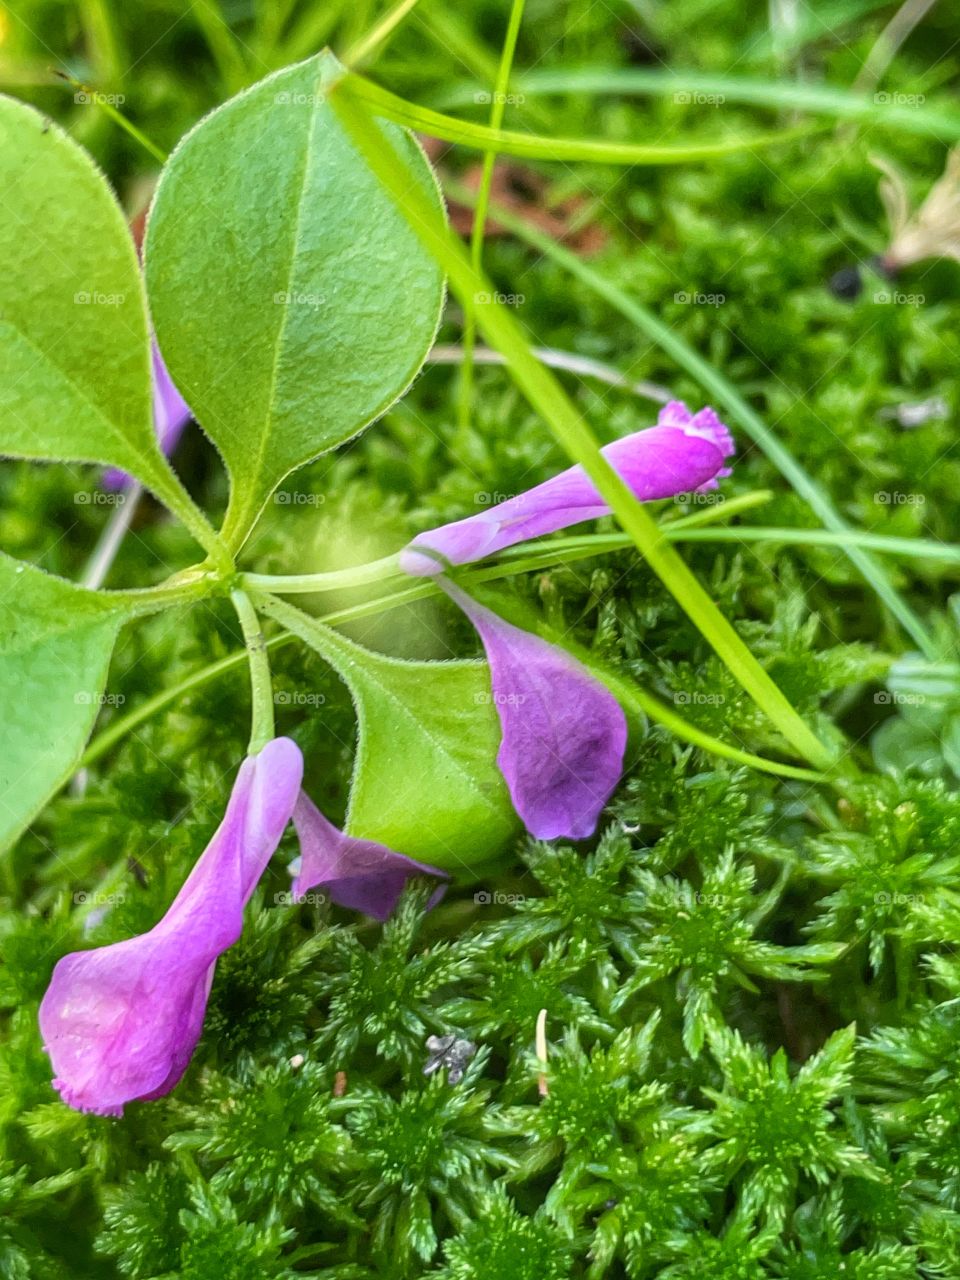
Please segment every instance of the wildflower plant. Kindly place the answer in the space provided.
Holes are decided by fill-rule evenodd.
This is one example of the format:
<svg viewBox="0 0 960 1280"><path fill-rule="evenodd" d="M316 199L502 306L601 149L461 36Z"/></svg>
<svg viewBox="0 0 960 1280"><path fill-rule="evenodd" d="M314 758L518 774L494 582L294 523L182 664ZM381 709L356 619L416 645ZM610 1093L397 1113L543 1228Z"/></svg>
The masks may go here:
<svg viewBox="0 0 960 1280"><path fill-rule="evenodd" d="M960 1273L960 1095L955 1086L960 908L956 885L955 615L935 603L960 558L905 502L866 501L865 483L922 474L947 508L956 471L907 430L878 447L863 422L879 379L842 304L821 299L803 272L830 266L822 235L794 254L747 218L753 202L783 199L762 156L806 139L807 124L666 143L593 141L502 128L522 5L514 2L487 126L407 101L356 69L405 16L402 5L344 60L282 35L286 18L258 16L278 46L193 119L160 168L140 245L106 179L74 136L15 98L1 97L0 237L0 446L18 512L78 475L126 538L115 564L108 536L80 579L71 535L44 549L1 516L0 622L0 1280L70 1276L512 1279L941 1279ZM651 343L656 408L596 406L550 371L569 366L485 269L484 231L495 151L515 161L613 166L625 179L624 220L662 231L693 280L720 263L763 314L733 296L723 321L683 294L648 308L668 285L658 253L625 255L615 276L506 206L495 210L501 268L523 241L543 257L533 285L562 319L570 280L585 312L601 300L616 342ZM425 362L461 321L465 340L453 422L435 433ZM955 154L916 216L893 158L882 162L893 231L917 239L955 178ZM820 380L813 429L770 372L850 358L858 377ZM430 160L416 133L481 150L479 196ZM950 370L949 337L909 331L902 368ZM898 114L915 138L960 134L952 115ZM464 14L437 12L444 42L477 60ZM883 359L895 365L908 321L882 316ZM898 274L945 250L931 235L896 260ZM839 134L831 145L841 197L852 181ZM870 111L809 89L818 111ZM625 65L630 92L668 83ZM754 522L781 480L776 525ZM717 211L738 207L745 226L719 225ZM476 202L469 249L457 224ZM886 550L924 570L886 568ZM475 363L507 365L482 384ZM130 139L157 149L116 111ZM318 492L318 458L336 481Z"/></svg>

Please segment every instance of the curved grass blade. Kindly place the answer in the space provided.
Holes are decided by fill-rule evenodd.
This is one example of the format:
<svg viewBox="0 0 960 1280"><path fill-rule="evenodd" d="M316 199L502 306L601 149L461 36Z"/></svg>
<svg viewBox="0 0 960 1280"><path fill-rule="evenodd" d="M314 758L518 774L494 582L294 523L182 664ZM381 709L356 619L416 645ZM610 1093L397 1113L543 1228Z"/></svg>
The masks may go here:
<svg viewBox="0 0 960 1280"><path fill-rule="evenodd" d="M488 342L503 352L518 385L573 461L582 466L648 563L734 675L799 754L819 768L830 768L835 753L821 742L768 675L676 551L664 539L653 517L639 504L600 453L594 437L552 373L534 357L521 327L503 306L491 305L477 318ZM462 298L490 289L485 279L473 270L463 247L419 199L402 162L363 103L351 94L350 81L343 80L330 87L331 102L358 148L423 241L447 270L453 290Z"/></svg>
<svg viewBox="0 0 960 1280"><path fill-rule="evenodd" d="M623 143L601 140L562 137L554 138L488 127L457 119L410 102L353 73L348 78L351 96L384 119L444 140L481 150L538 160L656 166L690 163L791 141L809 134L816 126L806 126L727 140L671 146Z"/></svg>
<svg viewBox="0 0 960 1280"><path fill-rule="evenodd" d="M804 111L837 119L883 125L896 131L935 138L945 142L960 140L960 112L923 104L908 106L876 99L875 95L861 95L828 86L660 68L619 68L587 66L558 69L544 68L519 73L512 79L516 90L529 96L569 94L666 97L677 94L702 94L722 97L725 101L760 106L779 111ZM468 82L453 86L437 98L436 105L448 111L473 103L479 84Z"/></svg>

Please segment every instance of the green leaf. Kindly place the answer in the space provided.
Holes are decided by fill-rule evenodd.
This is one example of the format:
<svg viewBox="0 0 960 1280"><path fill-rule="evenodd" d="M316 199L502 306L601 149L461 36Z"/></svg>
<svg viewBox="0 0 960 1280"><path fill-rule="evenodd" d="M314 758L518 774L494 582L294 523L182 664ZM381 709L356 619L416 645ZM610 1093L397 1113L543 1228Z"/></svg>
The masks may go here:
<svg viewBox="0 0 960 1280"><path fill-rule="evenodd" d="M114 597L106 593L91 592L0 554L0 705L3 746L0 756L0 849L7 847L26 827L51 796L73 774L100 707L113 646L120 626L137 611L130 594Z"/></svg>
<svg viewBox="0 0 960 1280"><path fill-rule="evenodd" d="M347 823L351 835L379 841L402 853L451 871L478 866L501 852L518 825L505 784L495 762L500 740L500 727L490 692L489 669L485 663L469 661L438 662L400 661L365 649L283 601L261 596L260 607L328 660L350 689L358 715L358 742Z"/></svg>
<svg viewBox="0 0 960 1280"><path fill-rule="evenodd" d="M0 248L5 266L0 277L0 454L36 460L78 461L118 466L140 478L196 532L204 524L157 447L152 414L148 331L142 282L133 241L116 200L91 158L55 125L34 110L10 98L0 97L0 188L9 195L0 204Z"/></svg>
<svg viewBox="0 0 960 1280"><path fill-rule="evenodd" d="M352 437L386 410L413 380L433 342L443 299L442 272L353 147L325 98L326 86L342 72L333 55L323 53L261 81L208 116L179 145L163 173L150 214L145 255L147 282L158 339L171 373L226 462L233 488L224 533L231 547L241 545L271 492L288 472ZM387 126L432 209L442 209L440 192L421 148L403 128Z"/></svg>

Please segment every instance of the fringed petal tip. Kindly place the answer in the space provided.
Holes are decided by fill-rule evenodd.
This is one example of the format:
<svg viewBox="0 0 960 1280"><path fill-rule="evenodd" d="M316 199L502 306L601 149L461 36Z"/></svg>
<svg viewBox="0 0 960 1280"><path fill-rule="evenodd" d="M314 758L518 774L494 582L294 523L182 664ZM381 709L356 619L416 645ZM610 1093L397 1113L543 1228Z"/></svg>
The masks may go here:
<svg viewBox="0 0 960 1280"><path fill-rule="evenodd" d="M52 1081L52 1086L59 1094L64 1103L78 1112L100 1116L117 1118L122 1117L124 1109L123 1105L116 1105L102 1104L87 1098L79 1091L74 1089L65 1081L56 1076Z"/></svg>
<svg viewBox="0 0 960 1280"><path fill-rule="evenodd" d="M705 439L714 444L724 458L733 456L736 451L735 442L730 431L710 406L705 407L695 414L691 413L683 401L671 401L659 411L657 426L680 429L685 435ZM717 474L719 478L730 474L730 468L725 468Z"/></svg>

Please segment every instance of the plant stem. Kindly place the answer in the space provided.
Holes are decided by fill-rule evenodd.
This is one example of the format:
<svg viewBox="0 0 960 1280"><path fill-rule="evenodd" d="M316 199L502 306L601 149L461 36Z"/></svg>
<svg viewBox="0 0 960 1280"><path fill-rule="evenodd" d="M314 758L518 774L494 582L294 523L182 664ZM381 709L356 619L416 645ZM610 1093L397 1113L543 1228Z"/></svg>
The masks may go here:
<svg viewBox="0 0 960 1280"><path fill-rule="evenodd" d="M139 482L134 481L120 491L123 500L113 511L109 520L102 532L81 577L82 584L92 590L98 590L103 584L112 566L121 543L134 517L143 489Z"/></svg>
<svg viewBox="0 0 960 1280"><path fill-rule="evenodd" d="M246 651L250 669L252 722L248 753L254 756L275 736L273 690L266 641L260 626L260 621L248 595L242 589L236 589L229 593L244 635Z"/></svg>
<svg viewBox="0 0 960 1280"><path fill-rule="evenodd" d="M167 154L153 142L107 99L107 95L94 92L90 87L63 70L55 68L54 73L74 89L89 94L97 107L131 137L162 165L167 160Z"/></svg>
<svg viewBox="0 0 960 1280"><path fill-rule="evenodd" d="M366 60L382 43L416 6L419 0L398 0L377 25L351 47L344 56L343 62L349 67L353 67Z"/></svg>
<svg viewBox="0 0 960 1280"><path fill-rule="evenodd" d="M830 768L835 755L805 723L674 549L668 543L652 517L637 500L602 455L592 434L552 373L533 356L521 327L505 308L495 303L482 309L477 321L487 340L504 354L517 384L573 461L580 464L637 548L704 637L795 750L817 768ZM350 94L349 81L341 81L331 89L331 101L349 135L409 221L410 225L447 271L453 290L462 298L487 289L486 282L473 269L463 249L423 199L409 179L404 164L366 109Z"/></svg>
<svg viewBox="0 0 960 1280"><path fill-rule="evenodd" d="M533 354L549 367L580 376L592 378L658 404L665 404L673 398L667 389L652 382L632 379L615 367L591 357L547 347L533 347ZM460 364L465 358L465 347L456 345L437 343L427 355L427 364L450 365ZM473 350L473 365L485 365L506 366L506 359L498 352L486 346L475 346Z"/></svg>
<svg viewBox="0 0 960 1280"><path fill-rule="evenodd" d="M175 685L160 691L123 716L114 720L93 739L82 756L80 767L85 769L100 759L137 727L192 691L234 670L240 670L247 660L246 650L241 650L196 671ZM291 642L293 637L286 633L267 641L267 650L279 648Z"/></svg>
<svg viewBox="0 0 960 1280"><path fill-rule="evenodd" d="M504 116L507 90L523 13L525 0L512 0L512 4L495 83L489 118L490 129L499 130ZM470 424L473 392L473 359L476 334L475 299L464 299L463 357L458 400L458 421L460 441L463 445ZM484 238L496 152L491 150L484 154L482 174L470 237L470 260L478 274L482 266Z"/></svg>
<svg viewBox="0 0 960 1280"><path fill-rule="evenodd" d="M362 586L403 574L399 566L399 553L394 553L381 559L351 568L315 574L291 575L287 576L246 573L242 575L243 586L252 590L264 590L272 593L289 594L301 594Z"/></svg>
<svg viewBox="0 0 960 1280"><path fill-rule="evenodd" d="M658 526L661 536L669 542L690 542L767 543L784 545L833 547L843 550L852 545L899 556L960 564L960 545L854 531L841 533L819 529L755 526L703 528L708 524L770 501L770 491L756 491ZM635 546L633 536L623 533L601 533L533 541L501 552L496 563L473 571L473 577L483 580L547 568L559 564L622 550ZM395 554L355 568L324 573L299 575L242 574L242 586L278 595L311 594L352 588L395 578L406 580Z"/></svg>

